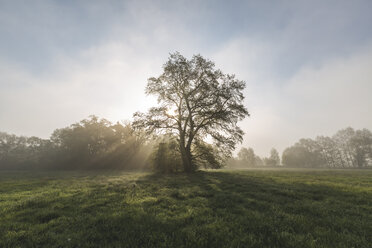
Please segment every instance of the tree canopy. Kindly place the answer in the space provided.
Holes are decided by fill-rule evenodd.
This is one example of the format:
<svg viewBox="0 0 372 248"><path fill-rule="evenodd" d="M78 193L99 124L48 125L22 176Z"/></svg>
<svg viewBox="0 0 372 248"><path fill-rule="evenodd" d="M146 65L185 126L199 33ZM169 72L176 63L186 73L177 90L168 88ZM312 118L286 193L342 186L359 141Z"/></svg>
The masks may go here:
<svg viewBox="0 0 372 248"><path fill-rule="evenodd" d="M167 133L177 137L178 145L182 160L183 167L186 172L194 171L197 165L195 154L197 150L211 153L211 149L204 149L208 146L199 147L199 143L204 145L206 140L211 140L225 155L229 155L237 143L242 141L243 131L238 127L237 122L250 115L243 104L244 97L243 92L246 82L236 79L234 75L225 74L215 68L215 64L199 55L195 55L189 60L177 52L172 54L164 65L162 74L158 77L149 78L146 90L147 94L157 96L158 106L150 108L147 113L135 112L133 126L144 129L150 133Z"/></svg>

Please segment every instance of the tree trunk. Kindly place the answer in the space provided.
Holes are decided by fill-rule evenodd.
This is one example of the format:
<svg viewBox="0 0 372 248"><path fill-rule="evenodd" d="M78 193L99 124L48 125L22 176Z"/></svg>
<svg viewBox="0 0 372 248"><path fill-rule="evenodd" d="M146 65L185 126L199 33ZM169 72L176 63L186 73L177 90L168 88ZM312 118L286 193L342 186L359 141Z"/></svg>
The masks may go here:
<svg viewBox="0 0 372 248"><path fill-rule="evenodd" d="M184 145L180 145L181 154L182 158L182 162L183 164L184 170L186 173L190 173L194 171L194 166L193 168L192 160L191 151L183 146Z"/></svg>

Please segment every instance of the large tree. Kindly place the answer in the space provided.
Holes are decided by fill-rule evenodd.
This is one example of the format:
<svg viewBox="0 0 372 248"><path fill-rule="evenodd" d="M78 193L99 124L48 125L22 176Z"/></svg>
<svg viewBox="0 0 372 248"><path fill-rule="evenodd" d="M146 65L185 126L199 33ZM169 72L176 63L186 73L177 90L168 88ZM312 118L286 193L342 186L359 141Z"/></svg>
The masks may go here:
<svg viewBox="0 0 372 248"><path fill-rule="evenodd" d="M157 96L158 102L158 107L153 107L146 113L140 113L138 112L134 114L134 126L146 129L149 132L171 133L177 137L183 166L186 172L193 172L196 168L193 157L194 146L206 140L213 140L215 145L223 151L228 153L235 149L236 142L242 142L243 131L237 126L237 122L249 115L247 110L243 104L243 91L245 84L243 81L236 79L234 75L225 74L215 68L215 64L199 55L194 55L190 61L178 53L172 53L163 67L164 71L159 77L153 77L149 79L146 89L147 94Z"/></svg>

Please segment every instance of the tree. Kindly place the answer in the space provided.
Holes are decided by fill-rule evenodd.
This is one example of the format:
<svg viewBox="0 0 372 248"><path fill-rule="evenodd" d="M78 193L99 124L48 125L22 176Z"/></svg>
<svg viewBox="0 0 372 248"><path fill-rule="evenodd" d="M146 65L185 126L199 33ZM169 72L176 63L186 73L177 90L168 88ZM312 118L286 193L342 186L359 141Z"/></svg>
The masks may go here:
<svg viewBox="0 0 372 248"><path fill-rule="evenodd" d="M234 75L224 74L219 70L215 68L215 64L199 55L194 55L190 61L178 53L173 53L163 67L164 71L158 78L153 77L149 79L146 89L147 94L157 96L159 106L151 108L146 114L138 112L134 114L134 127L145 129L148 133L158 132L176 135L183 166L185 172L191 172L196 169L196 165L193 152L198 144L200 144L208 138L213 141L216 146L229 155L235 147L236 143L242 141L243 131L237 126L237 122L250 115L243 104L244 97L242 92L245 87L245 82L236 79Z"/></svg>
<svg viewBox="0 0 372 248"><path fill-rule="evenodd" d="M354 156L353 158L351 139L355 136L355 132L353 128L349 127L348 128L340 130L332 137L336 144L340 154L341 154L342 164L346 167L352 167L356 165L356 162Z"/></svg>
<svg viewBox="0 0 372 248"><path fill-rule="evenodd" d="M241 148L238 154L238 158L242 164L243 164L246 166L255 166L256 164L256 154L255 156L254 151L252 148L248 148L242 147L244 148Z"/></svg>
<svg viewBox="0 0 372 248"><path fill-rule="evenodd" d="M353 153L357 166L360 167L368 166L370 160L371 162L372 158L372 132L366 129L362 129L364 130L356 130L354 137L351 138L351 143L353 151Z"/></svg>
<svg viewBox="0 0 372 248"><path fill-rule="evenodd" d="M328 167L338 167L342 164L336 145L336 143L332 138L323 136L317 136L316 141L320 147L321 153L325 160Z"/></svg>
<svg viewBox="0 0 372 248"><path fill-rule="evenodd" d="M270 152L270 157L268 158L272 161L272 165L275 166L279 166L280 164L280 157L278 151L274 148L272 148Z"/></svg>
<svg viewBox="0 0 372 248"><path fill-rule="evenodd" d="M279 166L280 164L280 158L279 154L275 148L272 148L270 152L270 156L268 158L264 158L263 161L264 165L267 166Z"/></svg>

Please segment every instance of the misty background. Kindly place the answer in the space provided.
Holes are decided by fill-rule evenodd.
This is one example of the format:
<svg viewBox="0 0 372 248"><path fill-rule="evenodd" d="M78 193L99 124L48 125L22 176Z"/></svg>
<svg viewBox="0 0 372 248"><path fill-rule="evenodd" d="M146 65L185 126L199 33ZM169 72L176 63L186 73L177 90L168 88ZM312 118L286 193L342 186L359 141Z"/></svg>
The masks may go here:
<svg viewBox="0 0 372 248"><path fill-rule="evenodd" d="M254 1L92 1L88 3L83 1L0 1L0 129L8 133L48 138L56 128L62 128L94 114L106 118L114 123L121 120L131 120L133 113L138 110L144 111L156 103L155 99L144 95L144 90L148 77L159 75L170 52L178 51L188 57L199 53L215 62L217 67L226 73L232 73L247 83L245 104L252 116L239 124L246 133L242 146L253 148L258 155L267 156L273 146L280 152L303 137L314 138L318 135L332 136L337 130L350 126L357 129L367 128L372 130L372 116L370 112L372 105L372 62L371 1L274 1L270 2Z"/></svg>

